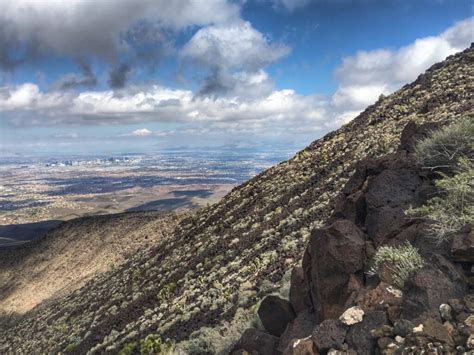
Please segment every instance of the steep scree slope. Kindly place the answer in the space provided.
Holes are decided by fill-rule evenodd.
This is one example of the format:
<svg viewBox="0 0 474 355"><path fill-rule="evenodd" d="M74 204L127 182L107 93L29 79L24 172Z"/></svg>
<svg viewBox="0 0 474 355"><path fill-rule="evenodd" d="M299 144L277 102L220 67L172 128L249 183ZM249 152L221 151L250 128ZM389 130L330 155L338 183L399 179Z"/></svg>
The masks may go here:
<svg viewBox="0 0 474 355"><path fill-rule="evenodd" d="M333 210L329 203L339 192L352 173L356 162L367 155L377 156L394 150L398 144L400 133L407 122L442 121L455 120L466 113L473 112L474 74L474 46L435 65L413 83L372 105L350 123L318 140L292 158L264 172L231 192L219 203L209 207L182 222L175 237L140 253L115 270L102 275L60 300L42 304L13 325L0 331L0 352L56 352L66 349L75 353L94 352L117 352L125 343L142 338L151 332L177 341L187 338L192 332L204 326L214 326L225 320L231 320L238 310L249 310L256 301L275 287L285 271L299 260L311 229L322 224Z"/></svg>

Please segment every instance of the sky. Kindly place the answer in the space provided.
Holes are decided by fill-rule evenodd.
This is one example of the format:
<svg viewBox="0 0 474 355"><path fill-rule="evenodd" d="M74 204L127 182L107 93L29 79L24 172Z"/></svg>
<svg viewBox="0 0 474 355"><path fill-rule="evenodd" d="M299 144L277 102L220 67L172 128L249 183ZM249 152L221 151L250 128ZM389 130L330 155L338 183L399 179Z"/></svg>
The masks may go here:
<svg viewBox="0 0 474 355"><path fill-rule="evenodd" d="M152 152L165 148L276 144L302 148L314 140L350 121L382 94L390 94L413 80L433 64L468 47L474 40L474 2L468 0L173 0L0 0L0 155L69 153Z"/></svg>

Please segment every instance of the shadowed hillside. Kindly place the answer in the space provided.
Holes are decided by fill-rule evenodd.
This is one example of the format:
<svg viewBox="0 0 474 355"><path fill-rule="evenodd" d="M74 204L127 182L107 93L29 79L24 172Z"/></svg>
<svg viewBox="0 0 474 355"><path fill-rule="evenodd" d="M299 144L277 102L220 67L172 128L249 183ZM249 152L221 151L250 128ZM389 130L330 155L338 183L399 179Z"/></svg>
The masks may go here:
<svg viewBox="0 0 474 355"><path fill-rule="evenodd" d="M187 339L192 333L201 329L201 335L194 333L196 353L205 353L205 333L202 328L221 326L220 333L225 336L233 337L233 327L254 312L254 306L262 297L278 288L284 273L300 260L307 238L314 227L321 226L334 209L330 204L353 173L357 161L367 156L378 156L394 151L399 143L401 132L407 122L454 121L466 113L473 112L474 72L474 46L435 65L413 83L372 105L350 123L318 140L292 158L262 173L248 182L236 188L220 202L201 211L181 222L174 236L132 257L119 267L88 282L82 288L59 299L39 306L26 315L15 325L3 329L0 335L0 352L58 352L64 350L74 353L115 352L153 333L177 342ZM212 351L223 350L220 343Z"/></svg>
<svg viewBox="0 0 474 355"><path fill-rule="evenodd" d="M162 214L155 212L143 212L91 217L87 217L65 222L48 233L41 239L20 247L0 250L0 313L23 313L31 309L43 300L64 294L81 286L90 278L100 273L107 271L116 266L145 246L150 246L169 236L180 218L173 214Z"/></svg>

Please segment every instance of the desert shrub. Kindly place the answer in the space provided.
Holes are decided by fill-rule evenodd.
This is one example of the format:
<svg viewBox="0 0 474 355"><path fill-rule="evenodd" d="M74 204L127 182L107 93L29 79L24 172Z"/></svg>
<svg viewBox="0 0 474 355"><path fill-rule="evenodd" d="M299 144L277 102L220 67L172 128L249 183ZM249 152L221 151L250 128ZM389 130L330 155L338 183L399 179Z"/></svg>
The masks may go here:
<svg viewBox="0 0 474 355"><path fill-rule="evenodd" d="M430 136L417 144L415 148L415 155L420 164L427 168L435 170L444 168L451 169L456 167L460 158L467 158L472 160L474 156L474 114L457 123L448 126L442 129L432 132Z"/></svg>
<svg viewBox="0 0 474 355"><path fill-rule="evenodd" d="M254 312L240 308L238 308L231 321L225 321L215 328L204 327L192 333L189 339L177 344L175 351L180 354L193 354L197 355L212 354L216 354L220 355L229 354L231 350L242 334L250 325L255 316Z"/></svg>
<svg viewBox="0 0 474 355"><path fill-rule="evenodd" d="M133 343L126 343L123 347L121 351L120 350L119 355L133 355L138 346L136 342L131 342Z"/></svg>
<svg viewBox="0 0 474 355"><path fill-rule="evenodd" d="M438 244L450 239L454 232L458 232L465 224L474 224L474 167L472 161L466 158L461 158L456 169L456 174L451 176L441 173L442 178L434 182L441 192L422 206L417 208L411 208L405 212L407 215L413 217L419 217L427 219L428 225L426 229L429 236L433 238Z"/></svg>
<svg viewBox="0 0 474 355"><path fill-rule="evenodd" d="M412 273L424 266L425 262L421 255L419 253L417 249L408 242L399 246L383 246L378 249L373 259L373 265L370 272L374 274L379 273L383 267L389 268L393 274L394 283L398 288L403 288L405 282Z"/></svg>
<svg viewBox="0 0 474 355"><path fill-rule="evenodd" d="M64 353L70 353L74 352L77 348L77 344L76 343L72 343L70 344L64 349Z"/></svg>
<svg viewBox="0 0 474 355"><path fill-rule="evenodd" d="M159 335L155 334L150 334L145 338L140 341L140 354L143 355L173 354L173 345L172 340L168 339L163 343Z"/></svg>

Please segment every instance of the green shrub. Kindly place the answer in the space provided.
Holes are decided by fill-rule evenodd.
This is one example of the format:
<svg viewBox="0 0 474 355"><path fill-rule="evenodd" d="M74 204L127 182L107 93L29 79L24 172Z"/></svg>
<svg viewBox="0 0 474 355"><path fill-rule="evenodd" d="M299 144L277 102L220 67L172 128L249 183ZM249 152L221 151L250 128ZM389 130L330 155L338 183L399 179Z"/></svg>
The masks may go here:
<svg viewBox="0 0 474 355"><path fill-rule="evenodd" d="M383 267L387 267L393 274L394 283L398 288L403 288L405 282L412 273L424 266L425 262L421 255L419 253L417 249L408 242L404 244L396 247L390 246L383 246L378 249L373 259L373 265L370 272L374 274L379 273Z"/></svg>
<svg viewBox="0 0 474 355"><path fill-rule="evenodd" d="M76 343L72 343L68 345L64 350L65 353L70 353L74 352L77 348L77 344Z"/></svg>
<svg viewBox="0 0 474 355"><path fill-rule="evenodd" d="M121 351L120 350L119 355L133 355L138 346L139 345L135 342L131 343L126 343L123 347Z"/></svg>
<svg viewBox="0 0 474 355"><path fill-rule="evenodd" d="M159 335L155 334L150 334L145 338L140 341L140 354L145 355L172 354L174 346L172 342L169 338L163 343Z"/></svg>
<svg viewBox="0 0 474 355"><path fill-rule="evenodd" d="M444 168L451 169L456 167L460 158L466 157L472 160L474 153L474 114L458 123L452 124L440 130L432 132L431 136L419 142L415 148L415 155L420 164L427 168L434 170Z"/></svg>
<svg viewBox="0 0 474 355"><path fill-rule="evenodd" d="M434 183L440 190L439 195L431 199L424 205L418 208L411 208L405 212L407 215L413 217L420 217L428 220L427 233L439 244L450 239L454 232L458 232L465 224L474 224L474 167L472 161L465 158L461 158L456 169L456 174L451 176L441 173L442 178Z"/></svg>

